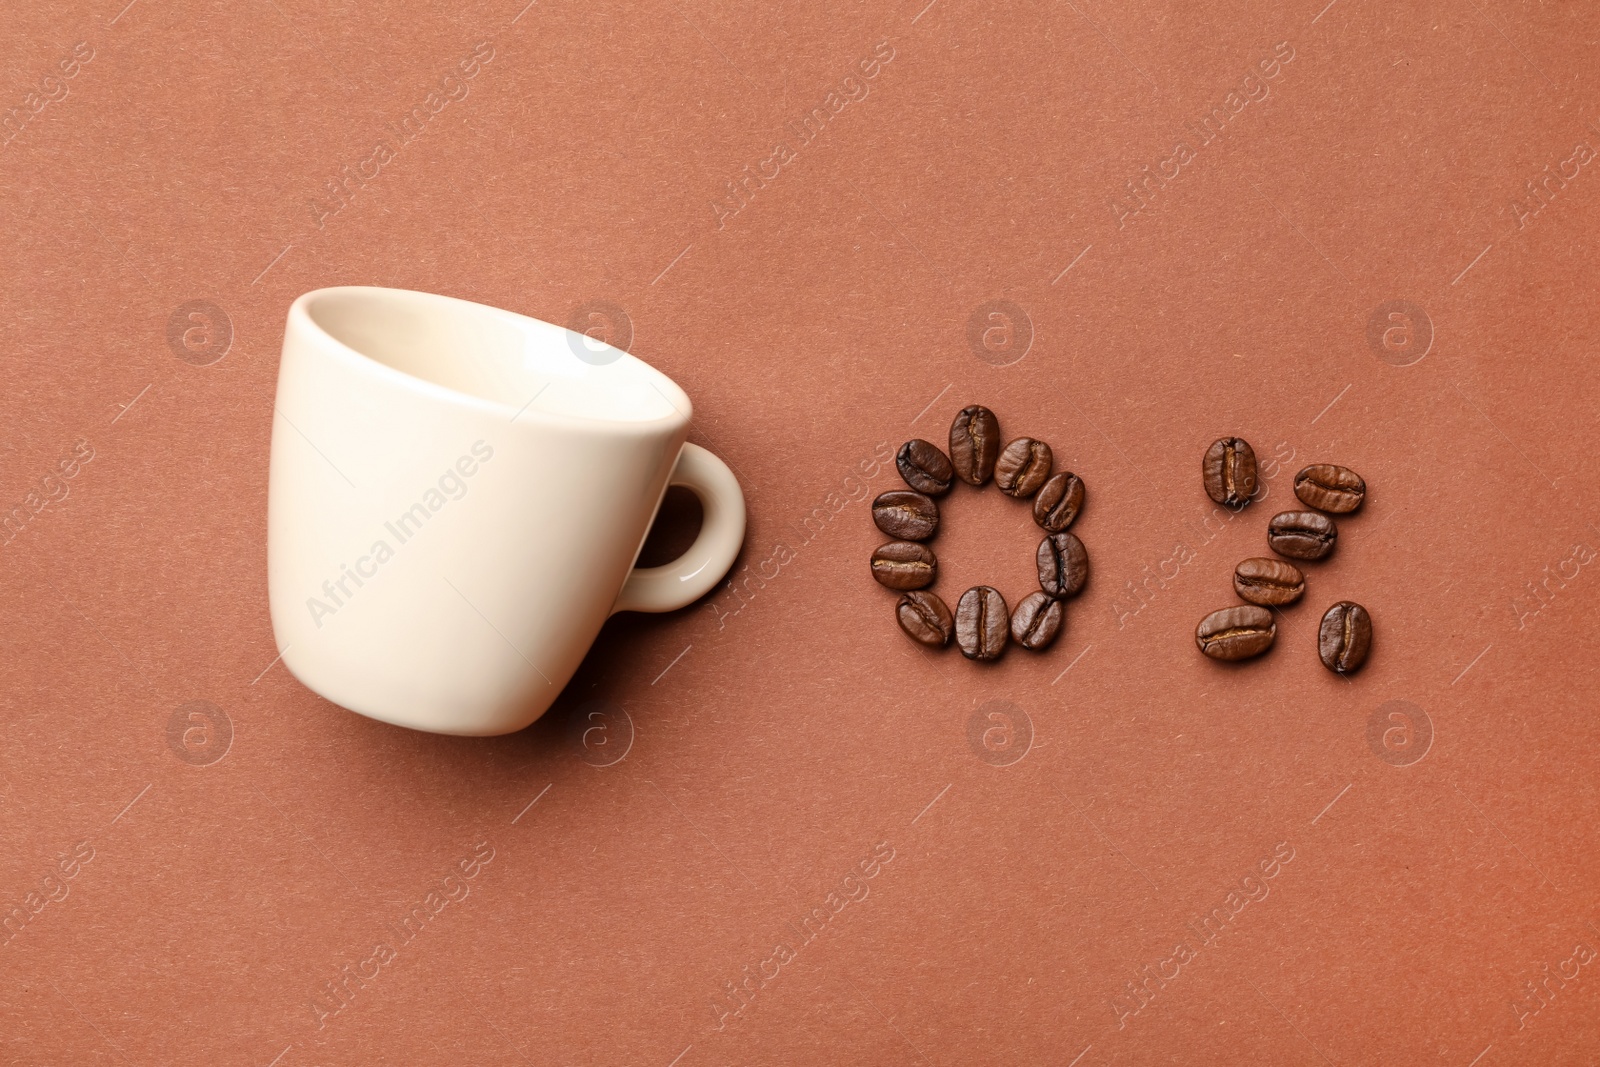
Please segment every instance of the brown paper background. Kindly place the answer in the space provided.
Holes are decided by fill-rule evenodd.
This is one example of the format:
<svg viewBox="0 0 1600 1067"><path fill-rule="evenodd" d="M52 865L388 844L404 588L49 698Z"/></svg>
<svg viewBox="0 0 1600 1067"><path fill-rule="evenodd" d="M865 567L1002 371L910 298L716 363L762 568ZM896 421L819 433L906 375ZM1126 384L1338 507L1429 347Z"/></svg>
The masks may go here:
<svg viewBox="0 0 1600 1067"><path fill-rule="evenodd" d="M1600 136L1600 11L1574 0L1208 2L801 5L470 0L452 5L115 0L6 7L0 109L57 94L0 149L6 366L0 456L4 508L20 505L80 439L94 457L0 549L0 701L0 1061L23 1064L1150 1064L1589 1064L1600 1054L1600 971L1550 979L1580 944L1600 947L1595 610L1600 577L1595 164L1527 190ZM472 741L409 733L331 707L276 665L265 595L266 477L276 365L286 305L305 289L352 282L441 291L564 323L584 308L695 398L695 439L736 468L750 502L749 541L728 586L685 612L614 618L555 709L521 735ZM873 455L915 433L940 442L955 410L986 402L1009 433L1041 436L1089 486L1080 523L1094 572L1056 648L985 667L908 643L867 571L870 496L898 483ZM1298 467L1327 459L1359 469L1372 492L1264 660L1229 670L1195 653L1193 623L1231 598L1231 565L1256 553ZM946 505L941 594L987 580L1018 600L1037 535L1020 503L960 489ZM318 223L309 206L482 41L493 58L343 209ZM1131 219L1110 205L1282 41L1295 57ZM1197 459L1224 432L1277 459L1265 501L1208 528ZM336 1013L327 988L483 841L493 858ZM1315 660L1316 619L1346 596L1370 606L1379 636L1365 671L1341 681ZM894 56L808 145L789 130L882 41ZM1208 945L1200 922L1285 842L1294 856ZM711 203L783 140L796 157L720 227ZM1010 348L970 343L968 320L996 299L1015 304ZM1427 353L1369 342L1368 319L1395 300ZM735 1015L723 985L758 973L780 943L793 954ZM1166 983L1145 977L1182 942L1194 956ZM69 80L44 82L80 41L93 55ZM79 841L93 859L45 883ZM814 907L831 916L810 941L796 929ZM1131 1016L1130 981L1155 993Z"/></svg>

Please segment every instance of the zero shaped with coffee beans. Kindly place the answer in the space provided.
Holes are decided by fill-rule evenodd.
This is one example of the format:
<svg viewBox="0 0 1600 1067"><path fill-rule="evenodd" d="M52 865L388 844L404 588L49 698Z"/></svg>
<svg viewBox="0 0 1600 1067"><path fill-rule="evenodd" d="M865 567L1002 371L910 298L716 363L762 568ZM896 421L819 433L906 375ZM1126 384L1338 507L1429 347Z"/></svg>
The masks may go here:
<svg viewBox="0 0 1600 1067"><path fill-rule="evenodd" d="M908 440L896 452L896 467L910 489L884 492L873 501L872 512L876 527L896 540L877 548L871 559L872 574L883 586L906 592L896 604L896 621L909 638L930 647L943 647L953 636L965 657L992 661L1002 654L1008 638L1033 651L1051 646L1065 627L1063 600L1077 594L1087 581L1087 551L1076 536L1065 532L1080 512L1085 494L1082 481L1072 472L1052 472L1053 454L1047 442L1019 437L1000 449L999 420L982 405L971 405L959 411L950 429L950 456L923 439ZM941 598L926 589L937 578L937 559L926 544L938 531L940 516L936 497L949 491L955 477L979 487L992 478L1003 492L1016 499L1032 499L1033 520L1048 533L1035 554L1041 589L1029 594L1010 612L1001 593L989 586L977 586L963 594L953 614Z"/></svg>

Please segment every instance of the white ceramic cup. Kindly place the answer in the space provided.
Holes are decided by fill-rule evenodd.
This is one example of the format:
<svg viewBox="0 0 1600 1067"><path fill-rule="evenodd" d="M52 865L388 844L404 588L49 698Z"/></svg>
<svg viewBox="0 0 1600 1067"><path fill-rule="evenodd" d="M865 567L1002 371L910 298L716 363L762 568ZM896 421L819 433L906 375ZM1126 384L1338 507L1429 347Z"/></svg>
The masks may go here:
<svg viewBox="0 0 1600 1067"><path fill-rule="evenodd" d="M268 576L272 624L285 666L305 685L336 704L374 718L419 730L462 735L494 735L522 729L542 715L570 679L609 614L624 610L659 612L683 607L711 589L728 571L742 543L746 512L740 486L724 463L687 440L692 404L676 383L631 355L552 324L471 302L417 292L367 287L317 289L296 299L288 314L273 422L268 511ZM666 566L633 567L668 485L685 485L699 497L705 514L699 536L683 556Z"/></svg>

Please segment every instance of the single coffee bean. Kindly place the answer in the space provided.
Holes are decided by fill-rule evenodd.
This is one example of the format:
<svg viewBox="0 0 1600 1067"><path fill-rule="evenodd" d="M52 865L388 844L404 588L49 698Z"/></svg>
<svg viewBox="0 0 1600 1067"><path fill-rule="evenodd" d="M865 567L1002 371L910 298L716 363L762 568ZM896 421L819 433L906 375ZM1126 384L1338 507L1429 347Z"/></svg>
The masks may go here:
<svg viewBox="0 0 1600 1067"><path fill-rule="evenodd" d="M1010 496L1021 499L1033 496L1050 476L1053 460L1051 448L1044 442L1024 437L1015 440L1006 446L996 461L995 472L996 484Z"/></svg>
<svg viewBox="0 0 1600 1067"><path fill-rule="evenodd" d="M910 541L922 541L932 537L938 528L939 516L937 504L929 497L919 492L904 490L896 490L880 494L872 504L873 521L883 533L898 539Z"/></svg>
<svg viewBox="0 0 1600 1067"><path fill-rule="evenodd" d="M1297 567L1284 561L1270 558L1256 557L1243 560L1235 567L1234 588L1241 599L1253 604L1267 606L1278 606L1291 604L1299 600L1304 591L1304 577Z"/></svg>
<svg viewBox="0 0 1600 1067"><path fill-rule="evenodd" d="M1035 522L1046 531L1054 533L1063 531L1071 525L1081 509L1084 499L1084 484L1076 475L1070 472L1057 472L1046 481L1034 498L1033 511Z"/></svg>
<svg viewBox="0 0 1600 1067"><path fill-rule="evenodd" d="M988 409L979 405L972 405L959 412L952 424L949 435L950 459L956 474L964 481L975 486L984 484L993 474L1000 449L1000 429L997 417Z"/></svg>
<svg viewBox="0 0 1600 1067"><path fill-rule="evenodd" d="M896 608L897 619L902 630L915 641L931 647L942 647L947 644L953 631L954 623L952 614L941 598L925 589L906 593L899 601Z"/></svg>
<svg viewBox="0 0 1600 1067"><path fill-rule="evenodd" d="M954 470L947 456L936 446L922 439L913 439L904 443L896 454L896 466L905 482L913 489L930 496L941 496L951 489Z"/></svg>
<svg viewBox="0 0 1600 1067"><path fill-rule="evenodd" d="M1055 641L1063 628L1064 616L1064 607L1061 602L1039 591L1027 595L1018 605L1011 617L1010 626L1012 640L1030 650L1043 650Z"/></svg>
<svg viewBox="0 0 1600 1067"><path fill-rule="evenodd" d="M1200 651L1210 658L1227 661L1241 660L1262 654L1272 646L1275 636L1275 622L1271 611L1264 607L1253 605L1241 605L1214 611L1201 620L1196 630L1196 640Z"/></svg>
<svg viewBox="0 0 1600 1067"><path fill-rule="evenodd" d="M1363 479L1351 469L1332 464L1315 464L1300 471L1294 478L1294 490L1298 498L1308 506L1334 514L1342 514L1354 511L1363 503L1366 486Z"/></svg>
<svg viewBox="0 0 1600 1067"><path fill-rule="evenodd" d="M1009 621L1007 607L1001 594L992 587L980 586L967 590L959 599L955 617L955 635L958 646L965 657L978 660L996 660L1003 653L1009 632Z"/></svg>
<svg viewBox="0 0 1600 1067"><path fill-rule="evenodd" d="M1209 497L1215 502L1238 509L1249 501L1257 487L1257 462L1252 447L1241 438L1231 437L1219 439L1212 444L1204 455L1202 465L1203 485Z"/></svg>
<svg viewBox="0 0 1600 1067"><path fill-rule="evenodd" d="M1053 598L1063 599L1076 595L1083 587L1088 577L1088 557L1084 545L1073 533L1063 531L1049 535L1039 543L1036 555L1037 568L1041 589Z"/></svg>
<svg viewBox="0 0 1600 1067"><path fill-rule="evenodd" d="M1342 675L1353 673L1363 665L1370 651L1372 636L1372 623L1368 611L1360 604L1342 600L1329 608L1320 624L1318 640L1319 655L1323 664L1330 670Z"/></svg>
<svg viewBox="0 0 1600 1067"><path fill-rule="evenodd" d="M937 574L937 561L935 555L926 545L907 541L895 541L880 546L871 556L871 568L874 578L887 587L901 591L920 589L932 584Z"/></svg>
<svg viewBox="0 0 1600 1067"><path fill-rule="evenodd" d="M1337 527L1332 520L1317 512L1305 511L1291 511L1278 514L1269 522L1268 539L1270 547L1281 555L1296 559L1321 560L1333 552L1337 539Z"/></svg>

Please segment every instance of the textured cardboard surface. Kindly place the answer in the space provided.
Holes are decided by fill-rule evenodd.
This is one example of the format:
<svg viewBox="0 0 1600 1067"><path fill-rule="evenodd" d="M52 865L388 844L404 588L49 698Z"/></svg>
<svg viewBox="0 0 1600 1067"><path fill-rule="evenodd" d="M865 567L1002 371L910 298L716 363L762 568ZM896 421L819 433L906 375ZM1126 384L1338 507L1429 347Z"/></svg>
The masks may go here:
<svg viewBox="0 0 1600 1067"><path fill-rule="evenodd" d="M451 1064L1589 1064L1600 1052L1595 674L1600 504L1595 234L1600 215L1600 12L1575 2L1114 4L634 5L478 0L449 6L116 0L63 7L11 3L0 47L6 358L0 488L13 516L0 557L5 616L0 753L0 1056L5 1063ZM677 379L697 404L694 435L738 470L752 516L744 559L716 595L672 617L616 617L553 712L521 735L476 742L406 733L327 705L276 665L265 594L265 488L282 315L299 292L346 282L439 291L605 332ZM913 433L940 441L955 410L982 401L1085 479L1092 578L1055 649L983 667L911 646L867 572L870 495L899 483L883 456ZM1198 657L1192 626L1231 598L1232 564L1254 553L1297 468L1321 460L1356 467L1372 490L1263 661L1230 670ZM993 492L953 494L938 545L948 597L982 580L1020 598L1037 537L1023 507ZM1199 454L1221 433L1244 435L1272 465L1266 500L1218 519L1198 486ZM1317 617L1346 596L1374 612L1376 652L1358 677L1334 678L1314 658Z"/></svg>

